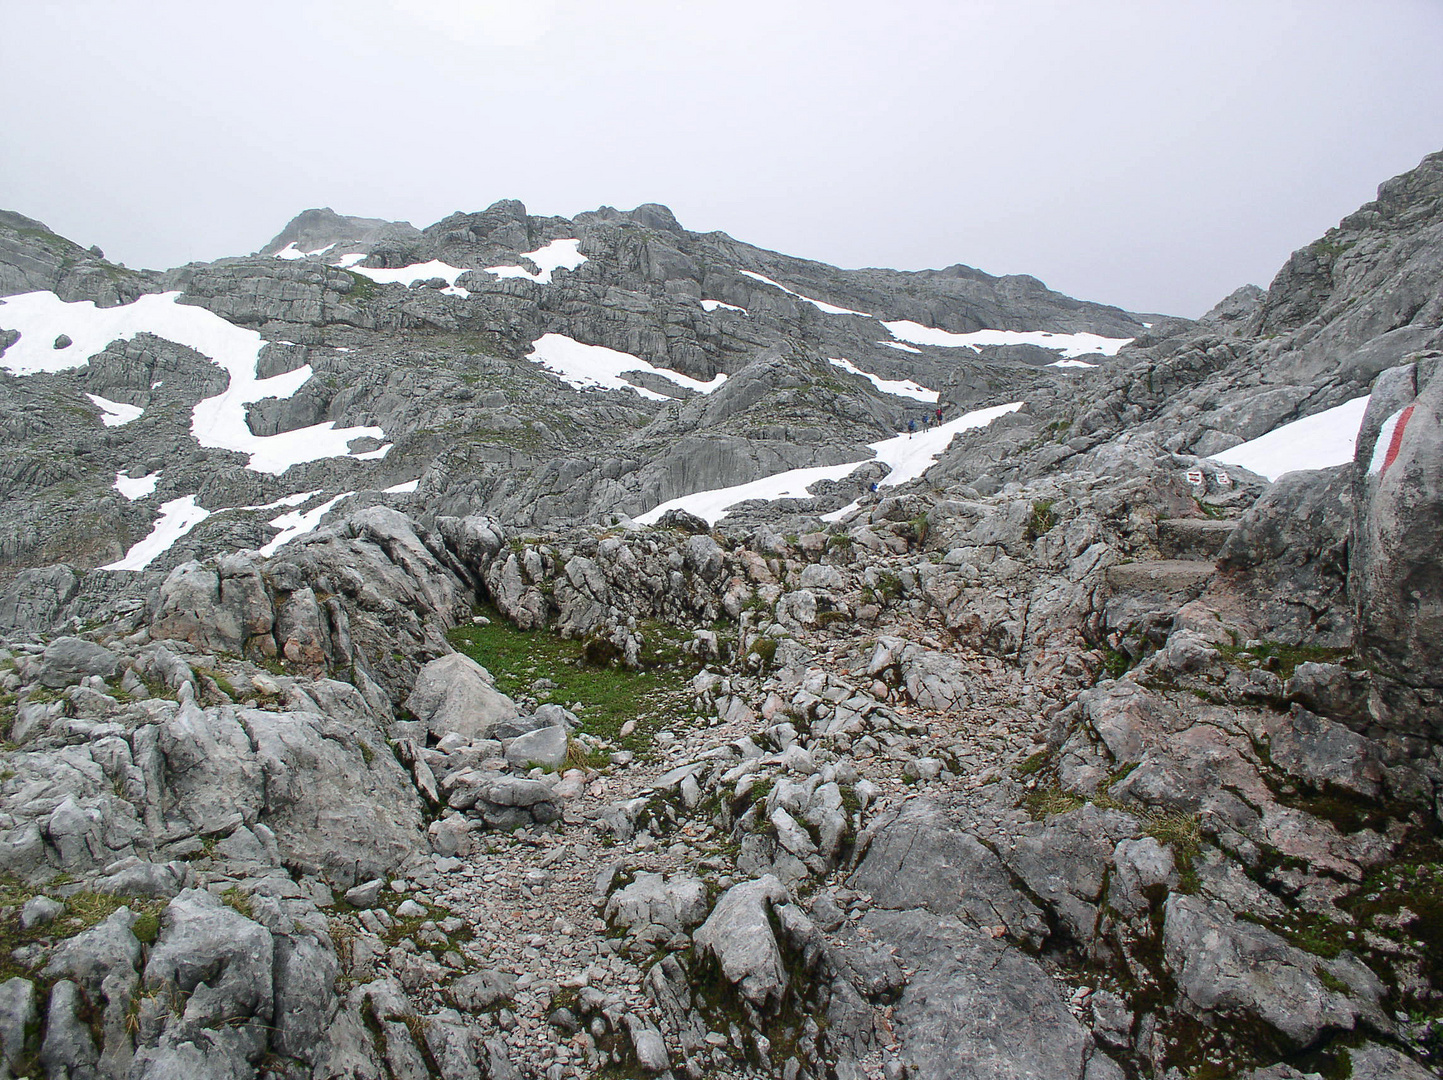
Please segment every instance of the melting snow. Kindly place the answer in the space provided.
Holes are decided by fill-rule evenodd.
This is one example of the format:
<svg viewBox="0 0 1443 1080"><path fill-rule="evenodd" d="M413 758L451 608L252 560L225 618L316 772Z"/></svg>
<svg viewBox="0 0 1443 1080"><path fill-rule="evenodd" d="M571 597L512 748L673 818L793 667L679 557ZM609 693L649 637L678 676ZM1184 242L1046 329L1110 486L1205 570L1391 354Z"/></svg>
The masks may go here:
<svg viewBox="0 0 1443 1080"><path fill-rule="evenodd" d="M1354 459L1357 435L1370 397L1364 395L1324 411L1284 425L1264 435L1214 455L1212 460L1246 469L1274 481L1287 472L1325 468L1350 462Z"/></svg>
<svg viewBox="0 0 1443 1080"><path fill-rule="evenodd" d="M986 426L998 417L1020 408L1023 402L1014 403L973 411L930 430L912 435L902 435L870 445L876 458L837 465L794 469L739 485L689 494L664 502L636 519L639 524L651 525L672 508L681 508L713 524L739 503L750 500L771 500L809 497L808 488L821 480L842 480L868 460L880 461L891 470L878 487L900 485L920 477L949 446L954 436L963 431ZM855 503L825 516L826 520L837 520L859 504Z"/></svg>
<svg viewBox="0 0 1443 1080"><path fill-rule="evenodd" d="M138 418L145 411L141 407L109 400L94 394L85 394L95 405L101 409L103 414L101 418L104 426L111 427L121 426Z"/></svg>
<svg viewBox="0 0 1443 1080"><path fill-rule="evenodd" d="M1057 368L1072 369L1089 369L1094 368L1098 365L1075 359L1064 358L1045 366Z"/></svg>
<svg viewBox="0 0 1443 1080"><path fill-rule="evenodd" d="M332 265L344 269L351 269L356 267L356 264L362 261L368 256L368 252L356 252L344 255Z"/></svg>
<svg viewBox="0 0 1443 1080"><path fill-rule="evenodd" d="M726 380L725 373L718 373L710 382L703 382L672 370L658 367L630 354L604 347L583 344L561 334L548 333L536 341L527 359L544 367L570 385L579 388L628 389L648 399L663 401L670 400L667 396L633 384L625 380L622 375L629 372L646 372L660 376L684 388L706 394L718 389Z"/></svg>
<svg viewBox="0 0 1443 1080"><path fill-rule="evenodd" d="M193 494L164 503L160 508L160 516L146 537L131 547L122 559L99 568L104 570L127 571L139 571L170 548L174 543L211 515L210 512L197 504Z"/></svg>
<svg viewBox="0 0 1443 1080"><path fill-rule="evenodd" d="M897 320L882 323L895 337L911 344L947 347L969 347L978 351L985 346L1028 344L1061 351L1064 360L1090 354L1115 355L1122 346L1130 342L1131 338L1109 338L1086 332L1065 334L1042 331L1014 331L987 329L965 334L958 334L930 327L908 320Z"/></svg>
<svg viewBox="0 0 1443 1080"><path fill-rule="evenodd" d="M921 350L910 345L896 341L886 342L879 341L876 344L913 354L921 354Z"/></svg>
<svg viewBox="0 0 1443 1080"><path fill-rule="evenodd" d="M275 257L285 260L297 260L321 255L335 247L335 242L322 248L307 252L299 251L295 241L291 241L286 247L275 253Z"/></svg>
<svg viewBox="0 0 1443 1080"><path fill-rule="evenodd" d="M523 253L518 257L528 259L538 267L539 272L533 273L520 266L496 266L486 268L486 272L494 274L499 278L525 278L541 284L549 284L556 269L574 270L586 261L586 257L578 252L580 239L556 239L534 251Z"/></svg>
<svg viewBox="0 0 1443 1080"><path fill-rule="evenodd" d="M404 494L417 492L420 480L418 478L411 481L395 485L384 489L384 493L397 494Z"/></svg>
<svg viewBox="0 0 1443 1080"><path fill-rule="evenodd" d="M871 314L842 307L808 297L793 290L761 274L745 270L740 270L744 275L779 289L785 293L812 305L825 313L839 315L853 315L871 318Z"/></svg>
<svg viewBox="0 0 1443 1080"><path fill-rule="evenodd" d="M336 428L333 421L271 436L255 436L246 424L246 406L267 397L289 398L312 375L309 365L266 379L256 378L256 361L264 342L256 331L240 327L201 307L176 303L180 292L143 295L131 304L99 309L90 300L66 304L51 292L36 292L0 299L0 327L19 330L22 337L0 356L0 366L14 374L67 370L81 365L112 342L147 332L193 349L212 359L230 375L226 390L195 405L190 431L202 447L238 451L250 455L249 469L278 475L293 465L329 457L348 456L347 443L360 437L383 437L380 427ZM62 350L52 348L59 334L70 335L73 344Z"/></svg>
<svg viewBox="0 0 1443 1080"><path fill-rule="evenodd" d="M699 301L701 307L708 313L721 309L738 312L744 315L749 315L747 309L716 300L708 299L703 299Z"/></svg>
<svg viewBox="0 0 1443 1080"><path fill-rule="evenodd" d="M125 471L118 471L113 487L129 501L135 501L153 494L160 476L160 471L138 477L130 477Z"/></svg>
<svg viewBox="0 0 1443 1080"><path fill-rule="evenodd" d="M846 359L830 358L828 362L852 374L864 377L882 392L915 400L936 403L939 399L939 392L924 387L910 380L887 380L869 372L860 369Z"/></svg>
<svg viewBox="0 0 1443 1080"><path fill-rule="evenodd" d="M446 288L441 291L451 295L469 297L470 292L456 285L457 279L463 274L471 272L469 268L458 268L437 260L399 268L370 268L354 265L349 267L351 272L361 274L380 284L400 284L408 286L440 277L446 281Z"/></svg>
<svg viewBox="0 0 1443 1080"><path fill-rule="evenodd" d="M264 556L272 555L282 546L297 537L317 528L322 517L338 502L355 494L355 492L346 492L325 501L308 511L294 511L279 516L268 523L282 530L275 538L259 549L259 553Z"/></svg>

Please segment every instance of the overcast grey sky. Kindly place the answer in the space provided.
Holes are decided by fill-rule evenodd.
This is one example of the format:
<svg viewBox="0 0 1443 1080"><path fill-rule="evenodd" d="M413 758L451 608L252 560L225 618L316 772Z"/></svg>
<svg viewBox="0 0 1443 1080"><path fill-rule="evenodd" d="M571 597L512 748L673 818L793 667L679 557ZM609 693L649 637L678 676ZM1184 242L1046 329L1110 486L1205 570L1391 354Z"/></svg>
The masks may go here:
<svg viewBox="0 0 1443 1080"><path fill-rule="evenodd" d="M1197 315L1243 282L1266 285L1285 257L1373 195L1377 184L1443 146L1443 0L889 0L288 0L284 2L0 0L0 202L131 265L159 267L257 250L297 212L311 206L428 224L451 212L520 197L532 212L570 215L599 206L666 202L688 229L720 230L762 246L846 266L938 267L961 261L994 273L1032 273L1063 292L1139 310Z"/></svg>

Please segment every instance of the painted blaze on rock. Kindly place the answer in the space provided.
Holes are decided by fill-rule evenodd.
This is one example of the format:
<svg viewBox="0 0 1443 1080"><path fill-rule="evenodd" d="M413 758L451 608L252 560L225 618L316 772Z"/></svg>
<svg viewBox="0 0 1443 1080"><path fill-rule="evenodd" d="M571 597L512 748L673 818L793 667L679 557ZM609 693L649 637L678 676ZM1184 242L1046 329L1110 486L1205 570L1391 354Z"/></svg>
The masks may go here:
<svg viewBox="0 0 1443 1080"><path fill-rule="evenodd" d="M1443 358L1432 357L1380 374L1358 440L1355 462L1355 501L1350 590L1355 606L1358 654L1374 668L1378 691L1371 710L1382 724L1443 738L1443 559L1438 555L1443 548Z"/></svg>

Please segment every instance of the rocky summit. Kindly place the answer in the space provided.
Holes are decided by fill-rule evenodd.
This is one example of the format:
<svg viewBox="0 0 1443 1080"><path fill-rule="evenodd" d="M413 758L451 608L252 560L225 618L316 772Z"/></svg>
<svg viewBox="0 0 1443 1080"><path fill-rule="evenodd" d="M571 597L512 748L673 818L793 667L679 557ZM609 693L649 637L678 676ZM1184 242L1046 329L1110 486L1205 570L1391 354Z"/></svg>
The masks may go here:
<svg viewBox="0 0 1443 1080"><path fill-rule="evenodd" d="M663 205L540 218L509 201L425 227L308 209L255 254L158 272L130 270L14 211L0 214L0 726L0 1076L120 1080L501 1080L609 1077L943 1080L1420 1080L1443 1073L1443 154L1435 154L1287 262L1267 290L1245 285L1198 321L1124 311L976 270L843 270L685 229Z"/></svg>

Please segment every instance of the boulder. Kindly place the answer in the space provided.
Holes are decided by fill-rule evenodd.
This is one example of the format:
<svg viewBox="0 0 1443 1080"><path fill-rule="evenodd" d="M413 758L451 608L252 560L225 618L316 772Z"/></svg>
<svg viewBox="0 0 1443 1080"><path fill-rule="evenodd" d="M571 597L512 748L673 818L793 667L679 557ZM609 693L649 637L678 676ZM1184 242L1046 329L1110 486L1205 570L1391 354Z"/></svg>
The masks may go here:
<svg viewBox="0 0 1443 1080"><path fill-rule="evenodd" d="M788 892L775 876L769 874L762 878L734 886L723 895L706 921L692 936L697 950L717 963L723 976L746 1000L759 1009L770 1010L780 1005L789 984L779 945L772 930L770 912L774 906L788 901Z"/></svg>
<svg viewBox="0 0 1443 1080"><path fill-rule="evenodd" d="M436 739L454 731L469 740L486 738L497 724L513 719L520 713L515 702L495 689L494 681L487 670L462 653L453 653L427 663L419 672L413 690L404 705L425 724Z"/></svg>
<svg viewBox="0 0 1443 1080"><path fill-rule="evenodd" d="M1357 629L1356 648L1374 672L1380 698L1374 710L1380 723L1394 728L1443 740L1443 565L1437 556L1443 544L1443 373L1434 361L1383 373L1365 416L1355 455L1357 481L1349 581Z"/></svg>

